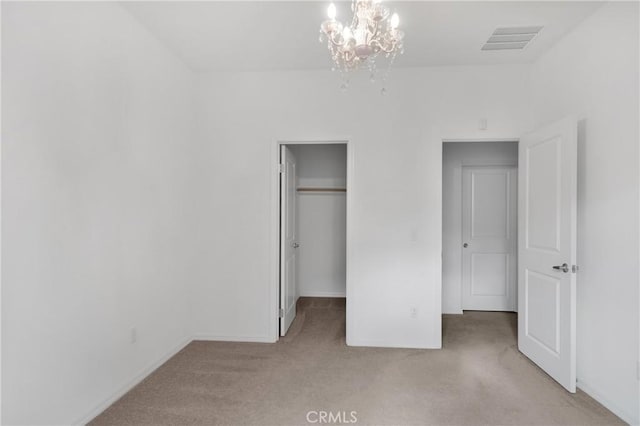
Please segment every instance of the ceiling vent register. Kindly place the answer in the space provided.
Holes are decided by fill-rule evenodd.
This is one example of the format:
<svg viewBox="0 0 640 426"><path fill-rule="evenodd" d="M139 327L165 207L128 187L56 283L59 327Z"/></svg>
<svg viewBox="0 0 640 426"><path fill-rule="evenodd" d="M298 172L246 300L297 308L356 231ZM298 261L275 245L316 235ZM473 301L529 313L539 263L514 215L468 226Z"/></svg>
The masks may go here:
<svg viewBox="0 0 640 426"><path fill-rule="evenodd" d="M525 48L536 36L542 29L543 26L531 26L527 27L509 27L497 28L482 47L481 50L520 50Z"/></svg>

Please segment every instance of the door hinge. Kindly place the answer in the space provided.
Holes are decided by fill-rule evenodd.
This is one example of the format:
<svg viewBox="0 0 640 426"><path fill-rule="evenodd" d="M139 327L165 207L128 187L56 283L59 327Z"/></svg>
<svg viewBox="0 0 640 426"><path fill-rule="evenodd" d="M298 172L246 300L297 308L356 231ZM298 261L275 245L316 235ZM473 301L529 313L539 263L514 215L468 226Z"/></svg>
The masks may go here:
<svg viewBox="0 0 640 426"><path fill-rule="evenodd" d="M278 172L282 174L283 172L284 174L285 169L284 164L279 164L278 167Z"/></svg>
<svg viewBox="0 0 640 426"><path fill-rule="evenodd" d="M279 311L279 318L284 318L284 314L285 312L283 308L280 308Z"/></svg>
<svg viewBox="0 0 640 426"><path fill-rule="evenodd" d="M571 269L574 274L578 272L579 268L578 265L572 265L572 268Z"/></svg>

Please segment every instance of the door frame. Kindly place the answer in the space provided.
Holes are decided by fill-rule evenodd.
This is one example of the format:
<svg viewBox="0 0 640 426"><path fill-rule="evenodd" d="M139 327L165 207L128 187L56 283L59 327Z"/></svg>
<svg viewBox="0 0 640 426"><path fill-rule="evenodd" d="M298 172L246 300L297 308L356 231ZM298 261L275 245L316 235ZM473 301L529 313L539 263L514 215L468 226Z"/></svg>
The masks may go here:
<svg viewBox="0 0 640 426"><path fill-rule="evenodd" d="M485 143L489 142L500 143L517 143L519 148L520 137L514 137L510 138L441 138L441 156L443 156L444 150L444 144L449 143ZM486 161L488 162L478 162L474 164L467 164L462 166L513 166L517 168L519 166L502 162ZM460 298L459 302L460 310L459 314L463 314L463 305L462 258L459 266L460 272L460 280L458 284L460 291ZM440 162L441 169L440 178L441 198L440 202L441 210L444 205L444 192L443 190L444 180L442 179L443 165L443 157ZM440 225L441 231L440 235L441 239L441 249L443 260L444 260L444 223L442 220ZM442 308L442 304L444 292L444 280L441 279L441 315L443 315ZM516 277L516 291L515 295L516 311L517 312L518 297L517 289L518 285ZM460 238L459 245L462 246L462 232ZM518 255L518 249L516 245L516 259ZM441 268L444 267L444 261L441 264ZM519 220L518 213L515 218ZM462 221L460 225L462 231ZM441 278L445 275L441 273ZM518 192L517 197L521 196Z"/></svg>
<svg viewBox="0 0 640 426"><path fill-rule="evenodd" d="M268 298L268 329L269 341L276 343L279 339L280 267L280 149L281 145L307 145L340 144L346 145L347 150L346 209L346 332L346 339L348 344L353 321L349 319L353 317L355 303L351 295L352 290L350 285L352 272L350 266L350 262L353 257L351 253L353 204L355 146L353 140L349 137L331 137L327 138L278 138L272 144L269 166L270 172L270 198L271 204L269 245L270 257L270 278Z"/></svg>

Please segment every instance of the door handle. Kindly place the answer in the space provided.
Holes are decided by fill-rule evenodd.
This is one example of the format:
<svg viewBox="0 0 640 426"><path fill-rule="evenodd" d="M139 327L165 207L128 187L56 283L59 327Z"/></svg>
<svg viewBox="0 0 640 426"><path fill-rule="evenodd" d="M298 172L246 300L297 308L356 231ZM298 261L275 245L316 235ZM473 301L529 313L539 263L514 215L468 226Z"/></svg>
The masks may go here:
<svg viewBox="0 0 640 426"><path fill-rule="evenodd" d="M463 246L463 248L467 248L468 247L468 243L464 243Z"/></svg>
<svg viewBox="0 0 640 426"><path fill-rule="evenodd" d="M299 244L294 242L293 244L292 242L292 247L294 248L298 248L299 246Z"/></svg>
<svg viewBox="0 0 640 426"><path fill-rule="evenodd" d="M565 273L569 272L569 267L567 263L562 263L564 264L560 265L553 266L553 269L556 270L561 271Z"/></svg>

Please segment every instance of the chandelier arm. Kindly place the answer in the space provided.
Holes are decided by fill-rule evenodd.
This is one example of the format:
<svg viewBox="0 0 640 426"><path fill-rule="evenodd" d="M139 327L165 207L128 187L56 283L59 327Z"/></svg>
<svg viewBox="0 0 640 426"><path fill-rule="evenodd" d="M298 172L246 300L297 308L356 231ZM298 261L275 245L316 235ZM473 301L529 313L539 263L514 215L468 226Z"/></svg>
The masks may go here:
<svg viewBox="0 0 640 426"><path fill-rule="evenodd" d="M379 37L379 23L378 21L374 21L373 31L370 31L370 37L368 41L368 43L372 43L373 44Z"/></svg>
<svg viewBox="0 0 640 426"><path fill-rule="evenodd" d="M340 48L338 47L343 47L343 44L341 44L337 42L333 41L335 40L330 39L330 42L332 46L336 47Z"/></svg>
<svg viewBox="0 0 640 426"><path fill-rule="evenodd" d="M380 49L382 51L385 53L393 53L397 46L397 43L395 42L391 42L389 47L385 47L385 45L380 43L377 40L372 43L373 44L375 43Z"/></svg>
<svg viewBox="0 0 640 426"><path fill-rule="evenodd" d="M387 49L381 46L381 50L384 52L389 54L394 52L395 50L395 44L393 45Z"/></svg>
<svg viewBox="0 0 640 426"><path fill-rule="evenodd" d="M352 61L354 60L355 56L356 56L354 51L348 50L344 51L344 53L343 51L345 64L347 64Z"/></svg>
<svg viewBox="0 0 640 426"><path fill-rule="evenodd" d="M331 32L333 33L329 34L328 39L333 46L338 47L344 47L345 44L344 41L341 43L335 40L333 34L335 34L335 32Z"/></svg>

